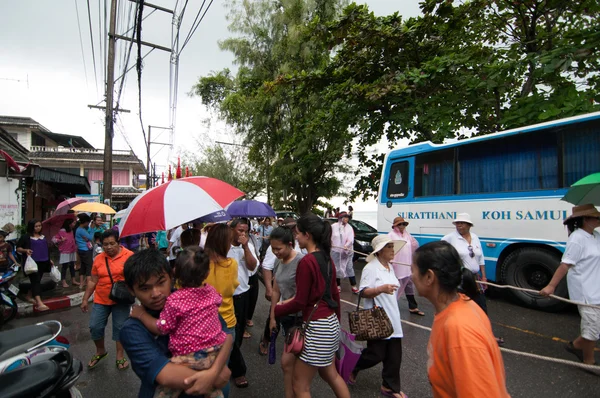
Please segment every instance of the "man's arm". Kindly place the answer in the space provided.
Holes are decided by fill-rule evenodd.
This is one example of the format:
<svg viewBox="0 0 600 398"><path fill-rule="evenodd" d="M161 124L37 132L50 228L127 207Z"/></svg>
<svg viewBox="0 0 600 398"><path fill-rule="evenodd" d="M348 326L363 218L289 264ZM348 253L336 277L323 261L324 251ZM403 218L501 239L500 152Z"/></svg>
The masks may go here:
<svg viewBox="0 0 600 398"><path fill-rule="evenodd" d="M94 292L97 284L98 282L98 276L96 275L91 275L87 280L87 285L86 290L82 299L82 303L80 307L83 312L87 312L88 310L88 303L89 299Z"/></svg>
<svg viewBox="0 0 600 398"><path fill-rule="evenodd" d="M244 257L246 264L247 269L250 271L254 271L258 263L257 259L253 251L250 247L249 238L247 235L242 235L239 239L240 244L241 244L244 251Z"/></svg>
<svg viewBox="0 0 600 398"><path fill-rule="evenodd" d="M272 270L268 270L263 268L262 273L264 281L265 289L265 298L270 302L274 293L273 282L273 274Z"/></svg>

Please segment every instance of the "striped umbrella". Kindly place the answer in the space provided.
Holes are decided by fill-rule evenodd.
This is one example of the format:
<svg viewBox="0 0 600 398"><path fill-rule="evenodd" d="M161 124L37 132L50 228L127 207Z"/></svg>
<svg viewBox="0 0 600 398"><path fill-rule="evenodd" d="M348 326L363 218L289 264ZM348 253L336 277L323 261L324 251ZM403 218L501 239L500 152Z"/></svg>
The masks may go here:
<svg viewBox="0 0 600 398"><path fill-rule="evenodd" d="M245 195L242 191L218 179L197 176L173 180L149 190L136 197L121 220L119 227L121 236L127 236L156 231L167 230L223 209L236 199Z"/></svg>

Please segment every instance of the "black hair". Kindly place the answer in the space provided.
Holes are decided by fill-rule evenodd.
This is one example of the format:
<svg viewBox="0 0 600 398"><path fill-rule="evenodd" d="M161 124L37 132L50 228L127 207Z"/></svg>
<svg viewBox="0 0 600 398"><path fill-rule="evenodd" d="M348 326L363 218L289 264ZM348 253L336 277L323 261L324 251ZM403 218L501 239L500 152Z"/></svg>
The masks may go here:
<svg viewBox="0 0 600 398"><path fill-rule="evenodd" d="M93 240L98 240L102 241L102 232L98 232L100 231L96 232L95 231L93 238L95 239Z"/></svg>
<svg viewBox="0 0 600 398"><path fill-rule="evenodd" d="M114 237L115 241L118 242L119 242L119 232L113 229L108 229L102 233L101 240L101 242L104 242L104 240L110 238L110 237Z"/></svg>
<svg viewBox="0 0 600 398"><path fill-rule="evenodd" d="M584 217L576 217L566 221L565 224L567 227L569 236L577 229L581 228L583 225L584 221Z"/></svg>
<svg viewBox="0 0 600 398"><path fill-rule="evenodd" d="M230 227L232 228L236 228L238 224L246 224L250 229L250 222L248 218L244 217L238 217L240 218L236 218L230 223Z"/></svg>
<svg viewBox="0 0 600 398"><path fill-rule="evenodd" d="M418 248L415 252L413 260L418 269L420 274L423 275L430 269L434 272L437 277L441 290L446 293L454 293L460 290L464 292L469 298L473 299L479 294L473 273L467 268L463 267L461 258L455 248L449 243L445 241L434 241L426 244Z"/></svg>
<svg viewBox="0 0 600 398"><path fill-rule="evenodd" d="M71 224L72 224L74 220L72 219L66 219L63 221L62 228L63 230L64 228L66 232L72 232L71 228Z"/></svg>
<svg viewBox="0 0 600 398"><path fill-rule="evenodd" d="M199 247L190 246L182 250L178 255L175 261L174 272L175 277L183 288L187 288L200 287L208 275L210 267L209 257L203 253Z"/></svg>
<svg viewBox="0 0 600 398"><path fill-rule="evenodd" d="M78 217L80 224L83 224L87 222L90 222L91 220L90 216L86 215L88 214L82 213L84 214L79 214Z"/></svg>
<svg viewBox="0 0 600 398"><path fill-rule="evenodd" d="M195 228L190 228L183 231L180 237L181 244L181 248L185 248L189 246L199 246L201 238L201 231Z"/></svg>
<svg viewBox="0 0 600 398"><path fill-rule="evenodd" d="M230 231L229 227L225 224L220 223L212 226L208 232L204 248L208 255L216 255L221 257L226 258L231 245L231 238Z"/></svg>
<svg viewBox="0 0 600 398"><path fill-rule="evenodd" d="M34 218L29 221L27 225L27 233L29 236L33 236L34 232L35 226L40 221Z"/></svg>
<svg viewBox="0 0 600 398"><path fill-rule="evenodd" d="M145 250L142 250L134 254L127 259L124 266L124 273L125 281L129 288L133 289L134 285L142 285L148 281L151 277L159 277L164 274L171 276L172 270L165 256L160 251L153 249L149 249Z"/></svg>
<svg viewBox="0 0 600 398"><path fill-rule="evenodd" d="M296 226L299 231L303 233L307 233L311 235L313 241L319 250L321 250L325 255L328 260L330 258L331 244L331 234L332 236L331 226L329 222L322 220L319 216L309 213L299 218L296 223Z"/></svg>
<svg viewBox="0 0 600 398"><path fill-rule="evenodd" d="M281 242L285 245L294 244L294 237L291 228L285 227L277 227L271 232L270 237L270 241L276 240Z"/></svg>

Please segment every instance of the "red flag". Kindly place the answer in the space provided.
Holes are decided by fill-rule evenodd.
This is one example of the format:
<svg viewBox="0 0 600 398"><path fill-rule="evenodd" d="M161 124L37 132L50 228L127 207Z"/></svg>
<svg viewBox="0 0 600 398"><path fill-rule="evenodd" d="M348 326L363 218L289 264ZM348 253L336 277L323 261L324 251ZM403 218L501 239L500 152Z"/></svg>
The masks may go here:
<svg viewBox="0 0 600 398"><path fill-rule="evenodd" d="M27 169L27 166L29 166L29 164L25 166L19 166L15 160L6 152L4 150L0 150L0 155L4 158L6 162L8 167L19 173L20 173Z"/></svg>
<svg viewBox="0 0 600 398"><path fill-rule="evenodd" d="M165 176L163 171L162 173L161 184L164 184L165 182Z"/></svg>
<svg viewBox="0 0 600 398"><path fill-rule="evenodd" d="M168 181L170 181L174 178L173 177L171 169L171 165L169 165L168 174Z"/></svg>
<svg viewBox="0 0 600 398"><path fill-rule="evenodd" d="M182 178L182 171L180 162L180 158L178 156L178 162L176 172L176 178L178 179Z"/></svg>
<svg viewBox="0 0 600 398"><path fill-rule="evenodd" d="M191 175L189 169L189 168L187 165L185 168L185 177L190 177Z"/></svg>

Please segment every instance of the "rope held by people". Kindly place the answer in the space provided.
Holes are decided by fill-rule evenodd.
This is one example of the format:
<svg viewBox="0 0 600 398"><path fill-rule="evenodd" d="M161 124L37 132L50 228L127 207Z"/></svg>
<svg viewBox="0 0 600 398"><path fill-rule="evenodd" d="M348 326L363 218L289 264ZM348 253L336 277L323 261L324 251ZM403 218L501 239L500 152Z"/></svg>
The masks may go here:
<svg viewBox="0 0 600 398"><path fill-rule="evenodd" d="M500 285L489 282L477 281L479 284L492 286L497 288L517 290L539 295L541 296L540 292L536 290L532 289L522 288L510 285ZM600 305L589 304L570 300L562 297L552 294L548 296L557 300L576 305L581 306L589 307L591 308L600 309ZM342 247L336 246L331 247L340 249L349 250L362 256L367 256L367 254L353 250ZM390 263L410 267L410 265L403 263L391 261Z"/></svg>

